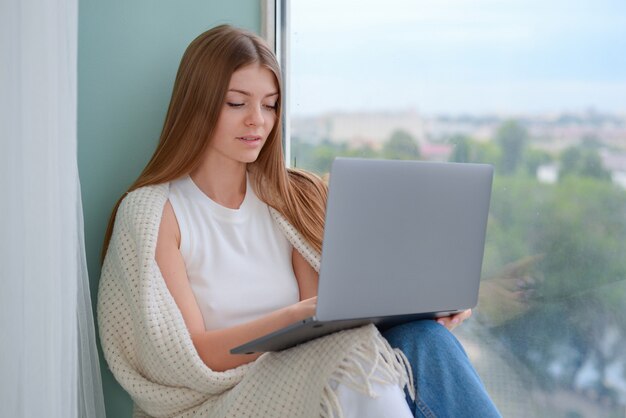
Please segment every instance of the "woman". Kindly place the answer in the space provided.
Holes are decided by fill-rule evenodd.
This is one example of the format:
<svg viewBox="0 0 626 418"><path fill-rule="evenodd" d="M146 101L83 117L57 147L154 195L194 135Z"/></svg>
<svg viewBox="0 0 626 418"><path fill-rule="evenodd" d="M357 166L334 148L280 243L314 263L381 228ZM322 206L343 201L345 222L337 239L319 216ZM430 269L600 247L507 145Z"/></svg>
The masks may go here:
<svg viewBox="0 0 626 418"><path fill-rule="evenodd" d="M257 35L227 26L219 26L202 34L191 43L181 61L160 141L150 162L113 211L105 239L103 272L100 284L98 309L102 346L112 372L134 399L136 416L260 416L265 417L326 416L391 417L418 416L499 416L459 344L444 327L453 328L469 316L469 311L450 318L406 324L387 331L385 340L372 325L338 333L279 353L243 355L230 355L230 348L307 317L315 312L318 274L316 270L322 243L326 187L319 178L307 172L285 169L280 133L281 103L280 69L272 52ZM400 389L409 382L412 371L417 389L411 384L407 389L407 403ZM393 352L387 341L403 350Z"/></svg>

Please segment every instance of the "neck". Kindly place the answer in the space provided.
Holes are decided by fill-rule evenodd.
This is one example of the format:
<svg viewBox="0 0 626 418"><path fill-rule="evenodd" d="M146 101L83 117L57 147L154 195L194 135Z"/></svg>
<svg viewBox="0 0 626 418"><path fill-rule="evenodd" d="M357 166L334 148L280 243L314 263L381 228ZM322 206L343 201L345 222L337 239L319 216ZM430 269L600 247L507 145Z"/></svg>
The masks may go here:
<svg viewBox="0 0 626 418"><path fill-rule="evenodd" d="M190 175L195 184L209 197L217 203L228 208L237 209L241 206L246 194L246 164L207 156L198 168L192 171Z"/></svg>

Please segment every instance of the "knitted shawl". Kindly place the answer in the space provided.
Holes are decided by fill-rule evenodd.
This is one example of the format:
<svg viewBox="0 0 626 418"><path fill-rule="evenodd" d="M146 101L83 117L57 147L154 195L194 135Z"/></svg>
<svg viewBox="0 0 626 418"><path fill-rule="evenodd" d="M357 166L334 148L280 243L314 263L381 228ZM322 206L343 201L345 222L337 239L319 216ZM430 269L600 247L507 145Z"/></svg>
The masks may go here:
<svg viewBox="0 0 626 418"><path fill-rule="evenodd" d="M371 382L375 380L404 387L410 380L410 368L401 352L392 349L372 324L332 334L280 352L266 353L252 363L222 372L216 372L207 367L196 351L181 313L167 288L155 259L155 252L162 211L168 197L169 183L144 187L127 194L119 206L109 247L103 266L99 287L97 311L102 348L107 362L114 376L134 401L134 417L240 417L291 418L343 417L342 412L331 382L339 382L374 397ZM320 257L279 213L272 210L273 217L292 244L315 269L319 269Z"/></svg>

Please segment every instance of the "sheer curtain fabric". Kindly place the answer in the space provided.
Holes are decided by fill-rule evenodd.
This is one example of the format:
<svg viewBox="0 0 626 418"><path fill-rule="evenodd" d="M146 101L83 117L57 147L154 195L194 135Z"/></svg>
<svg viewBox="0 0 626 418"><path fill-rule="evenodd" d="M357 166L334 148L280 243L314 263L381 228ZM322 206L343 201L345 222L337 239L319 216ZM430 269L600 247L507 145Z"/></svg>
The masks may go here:
<svg viewBox="0 0 626 418"><path fill-rule="evenodd" d="M84 250L82 214L77 164L76 114L77 59L77 0L1 0L0 6L0 339L0 415L10 417L105 417Z"/></svg>

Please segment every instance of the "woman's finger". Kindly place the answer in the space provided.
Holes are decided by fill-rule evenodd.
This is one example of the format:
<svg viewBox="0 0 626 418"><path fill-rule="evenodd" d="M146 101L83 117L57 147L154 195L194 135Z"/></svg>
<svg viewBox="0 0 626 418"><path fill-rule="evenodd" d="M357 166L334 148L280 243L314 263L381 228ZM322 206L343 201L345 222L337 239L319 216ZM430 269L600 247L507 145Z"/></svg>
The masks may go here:
<svg viewBox="0 0 626 418"><path fill-rule="evenodd" d="M447 317L437 318L437 322L443 326L444 326L450 330L454 329L455 327L459 325L465 320L469 318L472 314L472 309L467 310L463 311L451 316Z"/></svg>

